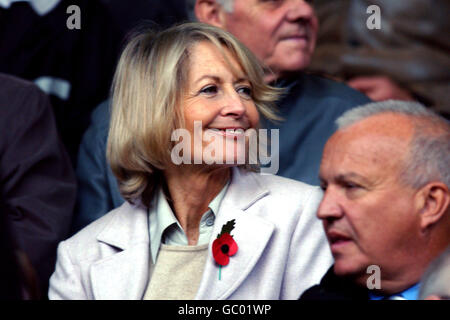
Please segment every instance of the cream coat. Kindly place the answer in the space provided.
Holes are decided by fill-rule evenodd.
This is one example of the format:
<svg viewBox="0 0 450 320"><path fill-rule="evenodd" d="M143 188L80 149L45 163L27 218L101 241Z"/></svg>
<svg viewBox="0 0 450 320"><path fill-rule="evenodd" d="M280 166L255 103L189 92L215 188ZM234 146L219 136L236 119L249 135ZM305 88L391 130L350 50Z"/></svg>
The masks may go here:
<svg viewBox="0 0 450 320"><path fill-rule="evenodd" d="M196 299L297 299L305 289L318 283L332 263L332 259L322 225L315 215L322 196L320 189L292 180L276 176L245 172L237 169L233 169L232 180L216 217L213 234L209 247L209 253ZM59 244L56 269L50 280L49 299L142 299L147 285L151 260L147 209L140 205L132 205L125 203L88 226L71 238ZM239 247L238 252L230 258L230 263L221 270L221 280L218 280L218 266L212 257L211 244L225 223L235 218L235 229L231 232Z"/></svg>

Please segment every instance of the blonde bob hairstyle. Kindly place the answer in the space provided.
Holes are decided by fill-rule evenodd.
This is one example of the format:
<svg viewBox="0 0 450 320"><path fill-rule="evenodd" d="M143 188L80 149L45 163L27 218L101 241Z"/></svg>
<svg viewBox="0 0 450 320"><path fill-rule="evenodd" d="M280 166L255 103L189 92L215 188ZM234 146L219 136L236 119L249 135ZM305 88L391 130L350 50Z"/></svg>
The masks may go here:
<svg viewBox="0 0 450 320"><path fill-rule="evenodd" d="M263 70L252 53L230 34L221 29L203 23L184 23L155 34L151 31L142 31L131 37L120 58L112 84L112 108L107 150L107 157L113 172L118 180L122 196L130 202L141 199L143 204L148 205L155 189L163 180L162 171L171 160L170 153L174 144L171 140L172 131L185 125L180 101L187 84L189 64L189 52L194 45L201 41L207 41L215 45L226 58L224 49L228 49L240 64L252 87L252 97L259 112L269 120L279 120L274 110L274 103L281 91L265 84L263 80Z"/></svg>

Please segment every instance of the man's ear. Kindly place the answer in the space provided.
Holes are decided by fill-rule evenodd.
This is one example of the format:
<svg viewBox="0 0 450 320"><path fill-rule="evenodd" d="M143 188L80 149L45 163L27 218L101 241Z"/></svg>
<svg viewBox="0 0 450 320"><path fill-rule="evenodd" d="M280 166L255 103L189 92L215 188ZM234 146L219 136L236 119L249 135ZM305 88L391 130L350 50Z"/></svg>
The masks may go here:
<svg viewBox="0 0 450 320"><path fill-rule="evenodd" d="M220 4L218 4L216 0L196 0L195 6L194 11L195 9L195 14L197 18L200 22L206 23L220 28L224 28L224 13L223 9Z"/></svg>
<svg viewBox="0 0 450 320"><path fill-rule="evenodd" d="M444 183L440 182L430 182L419 190L416 197L416 206L420 213L421 225L421 229L424 231L433 225L441 219L450 209L450 192L448 187Z"/></svg>

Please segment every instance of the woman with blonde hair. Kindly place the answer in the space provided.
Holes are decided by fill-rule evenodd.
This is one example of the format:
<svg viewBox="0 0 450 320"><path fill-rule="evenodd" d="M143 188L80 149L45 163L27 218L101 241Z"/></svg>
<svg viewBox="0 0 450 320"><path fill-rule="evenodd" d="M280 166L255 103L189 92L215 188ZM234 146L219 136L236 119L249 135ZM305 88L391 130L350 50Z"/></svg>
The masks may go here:
<svg viewBox="0 0 450 320"><path fill-rule="evenodd" d="M213 26L197 23L189 23L176 26L156 34L146 31L132 38L124 50L118 65L113 86L112 114L108 142L108 158L126 202L59 245L56 269L51 279L49 295L50 299L297 299L305 289L318 282L332 262L327 243L321 224L315 215L321 196L319 188L284 178L258 172L251 156L262 145L253 138L258 129L260 114L270 119L277 119L272 105L280 92L264 83L262 70L254 56L230 34Z"/></svg>

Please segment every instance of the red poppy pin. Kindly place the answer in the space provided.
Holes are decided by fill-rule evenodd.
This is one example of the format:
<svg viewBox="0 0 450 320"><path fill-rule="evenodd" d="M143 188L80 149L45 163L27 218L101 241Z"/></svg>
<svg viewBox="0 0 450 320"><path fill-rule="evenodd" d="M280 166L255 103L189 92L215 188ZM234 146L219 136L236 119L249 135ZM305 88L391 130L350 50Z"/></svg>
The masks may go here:
<svg viewBox="0 0 450 320"><path fill-rule="evenodd" d="M221 233L218 234L217 238L213 241L212 246L213 255L214 259L219 266L219 281L221 277L221 267L228 265L230 257L234 255L238 251L238 246L233 237L230 233L234 228L235 223L235 219L234 219L227 222L222 228Z"/></svg>

